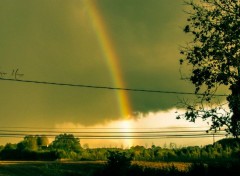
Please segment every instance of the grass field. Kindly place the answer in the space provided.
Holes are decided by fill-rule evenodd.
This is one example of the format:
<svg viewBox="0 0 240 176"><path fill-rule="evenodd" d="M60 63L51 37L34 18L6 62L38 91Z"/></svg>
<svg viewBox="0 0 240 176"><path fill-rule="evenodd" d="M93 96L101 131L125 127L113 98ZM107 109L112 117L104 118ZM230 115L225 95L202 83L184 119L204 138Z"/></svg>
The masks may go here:
<svg viewBox="0 0 240 176"><path fill-rule="evenodd" d="M157 168L155 169L164 168L175 167L177 170L182 171L187 171L191 165L191 163L179 162L153 162L139 161L136 161L132 162L133 165L137 165L142 167L145 168Z"/></svg>
<svg viewBox="0 0 240 176"><path fill-rule="evenodd" d="M3 161L5 162L0 162L0 176L56 176L90 176L97 170L102 168L104 164L104 162L53 162L47 162L27 161L28 162L23 161L19 162L20 161Z"/></svg>
<svg viewBox="0 0 240 176"><path fill-rule="evenodd" d="M28 161L1 161L0 164L0 176L56 176L92 176L94 172L103 168L105 162L97 161L81 161L77 162L65 161L57 162L59 161L50 162ZM136 165L146 168L157 168L170 167L174 166L178 169L183 171L187 169L190 165L190 163L180 163L175 162L171 163L159 162L144 162L136 161L131 164Z"/></svg>

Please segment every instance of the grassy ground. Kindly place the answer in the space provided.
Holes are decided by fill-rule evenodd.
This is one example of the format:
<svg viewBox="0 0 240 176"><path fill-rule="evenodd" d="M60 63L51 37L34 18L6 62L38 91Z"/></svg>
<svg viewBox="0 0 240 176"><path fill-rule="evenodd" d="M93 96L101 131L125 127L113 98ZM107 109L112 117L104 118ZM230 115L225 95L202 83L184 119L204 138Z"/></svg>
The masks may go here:
<svg viewBox="0 0 240 176"><path fill-rule="evenodd" d="M144 168L157 168L155 169L164 168L175 167L177 170L182 171L187 171L191 165L191 163L179 162L151 162L139 161L135 161L131 163L134 165L136 165L140 166Z"/></svg>
<svg viewBox="0 0 240 176"><path fill-rule="evenodd" d="M105 163L106 162L96 161L84 161L74 162L66 161L52 162L30 161L0 161L0 176L55 176L92 176L94 172L95 172L102 169ZM190 166L190 163L170 162L172 163L162 162L146 162L136 161L131 164L140 166L144 168L157 168L170 167L174 166L175 167L179 170L184 171Z"/></svg>
<svg viewBox="0 0 240 176"><path fill-rule="evenodd" d="M99 171L103 171L106 162L96 161L77 161L79 162L63 161L45 162L37 161L0 161L0 176L94 176L98 175ZM134 174L138 176L163 175L182 175L195 176L210 175L214 175L217 173L218 176L231 176L240 175L239 163L234 164L228 163L222 163L222 165L216 164L209 165L207 164L196 164L192 166L192 163L176 162L154 162L136 161L132 161L133 170L136 165L136 168L140 168L141 174ZM176 173L178 174L171 174Z"/></svg>
<svg viewBox="0 0 240 176"><path fill-rule="evenodd" d="M52 162L27 161L0 161L0 176L55 176L92 176L94 172L95 172L102 169L105 163L106 162L96 161L92 161L94 162L89 161L71 162L70 161ZM185 171L191 165L188 163L180 163L175 162L171 163L159 162L143 162L137 161L132 163L133 165L137 165L146 168L157 168L170 167L175 166L178 170Z"/></svg>
<svg viewBox="0 0 240 176"><path fill-rule="evenodd" d="M97 170L102 168L104 164L103 162L34 162L36 161L28 162L17 162L14 161L10 162L0 162L0 176L90 176Z"/></svg>

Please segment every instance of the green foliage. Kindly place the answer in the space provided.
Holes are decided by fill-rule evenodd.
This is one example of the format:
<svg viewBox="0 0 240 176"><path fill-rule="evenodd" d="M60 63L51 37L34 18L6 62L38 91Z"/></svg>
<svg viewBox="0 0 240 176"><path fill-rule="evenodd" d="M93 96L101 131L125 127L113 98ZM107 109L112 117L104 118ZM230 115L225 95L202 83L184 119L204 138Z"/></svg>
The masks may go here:
<svg viewBox="0 0 240 176"><path fill-rule="evenodd" d="M2 144L0 147L0 151L1 151L5 148L4 147Z"/></svg>
<svg viewBox="0 0 240 176"><path fill-rule="evenodd" d="M45 136L37 136L37 144L38 146L43 148L48 146L49 145L49 141L47 137Z"/></svg>
<svg viewBox="0 0 240 176"><path fill-rule="evenodd" d="M239 5L236 0L230 0L226 1L220 0L202 0L201 5L193 2L186 3L193 8L193 11L188 19L189 24L185 27L184 31L187 33L191 33L194 37L193 42L188 48L182 50L181 53L185 55L184 61L186 61L193 66L192 74L190 79L196 87L197 93L202 85L206 85L208 94L213 88L214 90L216 85L215 83L224 85L233 84L237 82L239 78L238 72L239 62L239 37L240 33L239 24L240 24L239 19L240 18Z"/></svg>
<svg viewBox="0 0 240 176"><path fill-rule="evenodd" d="M79 161L80 160L95 161L97 160L98 161L106 161L108 156L108 151L109 149L104 148L100 148L90 149L88 148L83 150L82 151L79 157Z"/></svg>
<svg viewBox="0 0 240 176"><path fill-rule="evenodd" d="M54 149L61 149L68 152L69 151L79 152L81 150L80 141L79 139L74 137L74 135L70 134L61 134L57 136L56 136L54 141L53 142L51 146Z"/></svg>
<svg viewBox="0 0 240 176"><path fill-rule="evenodd" d="M237 139L224 139L216 142L212 145L208 145L203 147L195 146L177 148L175 144L170 143L169 148L163 148L154 145L150 148L146 148L142 146L134 146L129 149L111 148L85 148L87 149L77 148L73 147L72 150L66 149L64 148L70 144L74 144L80 147L79 140L72 135L70 139L75 141L77 143L71 142L63 146L62 141L61 142L62 145L57 145L59 148L52 147L53 143L57 144L60 139L67 142L65 135L60 135L56 137L57 141L53 141L50 147L44 148L39 147L35 150L30 149L27 142L31 141L37 136L25 137L23 141L22 141L17 144L13 144L7 143L0 152L0 159L9 160L46 160L67 159L87 161L107 161L107 166L111 168L112 167L128 168L131 164L131 161L145 161L174 162L178 161L183 162L198 162L202 161L206 162L213 161L232 161L239 160L240 156L240 141Z"/></svg>
<svg viewBox="0 0 240 176"><path fill-rule="evenodd" d="M188 24L184 27L184 32L193 36L193 40L185 47L183 47L180 53L184 56L180 60L180 64L186 63L191 69L190 81L195 85L195 93L203 92L204 96L201 99L200 103L191 106L187 105L187 110L184 116L190 121L194 122L196 118L200 117L204 119L210 118L212 121L211 129L216 130L220 129L223 125L227 127L227 131L237 138L240 133L240 54L240 12L239 1L235 0L203 0L199 3L192 1L185 3L193 8L189 13ZM228 95L227 100L231 111L227 113L216 108L204 109L202 105L203 101L210 102L216 91L219 86L227 86L232 93Z"/></svg>
<svg viewBox="0 0 240 176"><path fill-rule="evenodd" d="M23 141L18 144L17 147L19 150L28 150L32 151L30 150L34 151L38 150L37 136L27 135L29 136L25 136Z"/></svg>
<svg viewBox="0 0 240 176"><path fill-rule="evenodd" d="M17 145L15 144L7 143L3 149L6 150L13 150L17 148Z"/></svg>
<svg viewBox="0 0 240 176"><path fill-rule="evenodd" d="M132 156L125 152L121 151L109 151L109 155L107 159L107 163L108 167L113 168L129 168L131 164Z"/></svg>
<svg viewBox="0 0 240 176"><path fill-rule="evenodd" d="M116 151L109 151L109 155L107 159L107 161L106 168L102 171L103 172L97 175L112 176L112 175L119 176L126 176L128 175L131 164L132 156L127 153L128 152L122 151L114 150Z"/></svg>
<svg viewBox="0 0 240 176"><path fill-rule="evenodd" d="M222 145L224 148L230 147L233 148L235 147L240 148L240 139L229 138L225 138L225 139L220 140L215 143Z"/></svg>
<svg viewBox="0 0 240 176"><path fill-rule="evenodd" d="M29 135L27 136L25 136L23 141L19 142L17 145L17 149L21 151L25 150L30 151L36 151L40 150L45 147L47 147L49 142L48 143L48 138L45 136L41 136L35 135L37 136Z"/></svg>
<svg viewBox="0 0 240 176"><path fill-rule="evenodd" d="M35 136L31 135L27 135L29 136L25 136L24 139L17 144L9 144L11 143L6 144L2 151L0 153L0 158L6 160L55 160L57 157L56 153L53 151L46 150L48 149L43 150L43 146L47 147L48 141L47 137L43 136L39 136L37 135ZM45 141L43 142L38 142L40 141Z"/></svg>
<svg viewBox="0 0 240 176"><path fill-rule="evenodd" d="M77 157L77 153L80 153L82 148L81 148L80 144L80 140L79 139L74 137L74 135L70 134L61 134L57 136L56 135L55 139L50 146L50 149L55 150L60 158L75 158Z"/></svg>

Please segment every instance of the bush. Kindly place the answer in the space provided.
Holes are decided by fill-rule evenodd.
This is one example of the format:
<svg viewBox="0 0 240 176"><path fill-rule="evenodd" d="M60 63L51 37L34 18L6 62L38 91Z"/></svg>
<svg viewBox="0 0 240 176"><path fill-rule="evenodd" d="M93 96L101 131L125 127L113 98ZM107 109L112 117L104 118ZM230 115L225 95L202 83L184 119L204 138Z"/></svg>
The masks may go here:
<svg viewBox="0 0 240 176"><path fill-rule="evenodd" d="M99 173L96 175L113 176L111 175L118 176L126 176L128 175L130 166L131 166L132 156L126 153L127 152L119 151L109 151L109 155L107 159L107 163L105 169L99 175Z"/></svg>

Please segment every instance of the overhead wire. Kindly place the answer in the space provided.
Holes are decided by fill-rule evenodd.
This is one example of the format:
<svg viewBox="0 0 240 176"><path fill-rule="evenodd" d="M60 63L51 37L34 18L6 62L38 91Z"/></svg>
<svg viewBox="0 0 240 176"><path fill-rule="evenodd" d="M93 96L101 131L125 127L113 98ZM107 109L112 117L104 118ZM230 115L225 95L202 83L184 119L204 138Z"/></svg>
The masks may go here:
<svg viewBox="0 0 240 176"><path fill-rule="evenodd" d="M81 139L151 139L172 138L208 138L213 136L214 134L214 137L222 137L226 136L226 134L223 130L218 132L219 133L206 133L206 131L202 130L179 130L157 131L106 131L73 131L75 132L69 131L57 131L51 130L53 131L38 130L32 131L34 130L12 130L8 129L10 130L0 130L0 137L9 137L20 138L28 136L43 136L52 138L56 137L59 133L72 134L74 134L74 137ZM67 136L61 136L67 138L69 137Z"/></svg>
<svg viewBox="0 0 240 176"><path fill-rule="evenodd" d="M106 135L92 136L85 135L79 136L80 135L74 136L75 138L84 139L155 139L168 138L172 138L176 139L181 138L212 138L213 136L213 134L204 134L200 135L200 134L197 135L191 134L187 135L159 135L143 136L145 135L137 136L123 136L125 135L113 136L114 135L108 136ZM0 137L11 137L22 138L26 136L23 134L0 134ZM214 137L224 137L227 135L221 134L214 134ZM46 137L52 138L57 137L54 135L43 135ZM68 140L68 137L64 137L62 138L67 138Z"/></svg>
<svg viewBox="0 0 240 176"><path fill-rule="evenodd" d="M29 131L23 130L0 130L0 133L7 133L14 132L29 133L65 133L82 134L88 133L91 134L98 134L107 133L105 134L124 133L131 134L131 133L135 134L142 133L150 134L161 133L174 133L178 132L179 133L202 132L206 132L206 130L191 130L187 131L187 130L182 131L178 130L172 131L53 131L55 130L49 131L42 131L38 130L32 131L34 130Z"/></svg>
<svg viewBox="0 0 240 176"><path fill-rule="evenodd" d="M51 129L52 130L54 128L56 130L119 130L123 129L140 130L157 130L174 129L190 129L201 128L199 129L205 128L209 128L209 126L190 126L186 127L182 126L178 127L174 126L166 127L132 127L82 127L66 128L45 127L39 127L21 126L0 126L0 129L32 129L37 130L35 129L42 130L47 130Z"/></svg>
<svg viewBox="0 0 240 176"><path fill-rule="evenodd" d="M128 88L115 87L105 86L88 85L84 84L72 84L68 83L50 82L45 81L27 80L19 79L1 78L0 76L0 80L5 81L9 81L26 83L39 84L51 85L60 86L78 87L84 88L99 89L111 90L124 91L140 92L153 93L171 94L188 95L199 95L203 96L206 94L202 93L194 93L188 92L172 91L158 90L146 89ZM222 94L216 94L213 96L225 97L228 95Z"/></svg>

